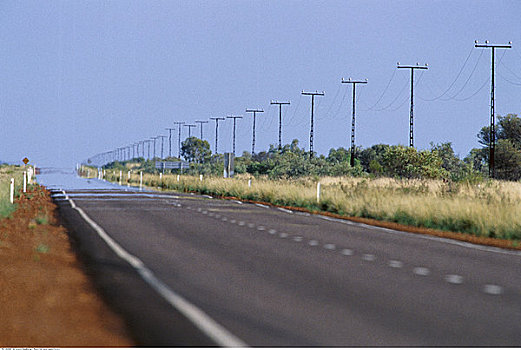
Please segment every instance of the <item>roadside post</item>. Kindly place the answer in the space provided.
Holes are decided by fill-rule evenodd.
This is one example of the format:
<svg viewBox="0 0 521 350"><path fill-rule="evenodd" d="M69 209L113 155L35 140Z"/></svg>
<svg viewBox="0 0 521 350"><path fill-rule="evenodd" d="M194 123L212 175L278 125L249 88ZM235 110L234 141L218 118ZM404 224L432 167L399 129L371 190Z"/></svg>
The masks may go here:
<svg viewBox="0 0 521 350"><path fill-rule="evenodd" d="M144 172L140 171L140 189L142 188L143 180L143 173Z"/></svg>
<svg viewBox="0 0 521 350"><path fill-rule="evenodd" d="M119 185L123 184L122 183L122 172L120 169L119 178Z"/></svg>
<svg viewBox="0 0 521 350"><path fill-rule="evenodd" d="M321 202L320 201L320 195L321 185L319 181L317 184L317 191L316 195L317 199L317 203Z"/></svg>
<svg viewBox="0 0 521 350"><path fill-rule="evenodd" d="M14 178L11 178L10 183L10 203L13 204L14 202Z"/></svg>
<svg viewBox="0 0 521 350"><path fill-rule="evenodd" d="M23 173L23 193L26 193L27 191L27 173L25 170Z"/></svg>
<svg viewBox="0 0 521 350"><path fill-rule="evenodd" d="M204 175L200 174L200 181L203 181L203 176Z"/></svg>

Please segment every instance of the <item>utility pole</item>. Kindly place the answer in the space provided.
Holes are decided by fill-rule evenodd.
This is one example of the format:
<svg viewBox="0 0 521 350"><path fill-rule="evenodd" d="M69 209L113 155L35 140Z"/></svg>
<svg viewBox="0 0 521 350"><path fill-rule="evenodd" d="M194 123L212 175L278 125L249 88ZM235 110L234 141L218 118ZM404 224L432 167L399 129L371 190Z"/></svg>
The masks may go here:
<svg viewBox="0 0 521 350"><path fill-rule="evenodd" d="M249 113L249 112L253 113L253 121L252 140L252 157L255 153L255 144L256 126L256 113L263 113L264 111L260 109L246 109L246 112Z"/></svg>
<svg viewBox="0 0 521 350"><path fill-rule="evenodd" d="M163 155L165 154L163 153L164 147L164 140L167 136L160 135L157 137L161 138L161 160L165 159L164 158Z"/></svg>
<svg viewBox="0 0 521 350"><path fill-rule="evenodd" d="M172 142L171 137L172 139L172 133L171 135L172 130L175 130L175 128L164 128L169 131L169 157L172 157L172 152L171 154L172 146Z"/></svg>
<svg viewBox="0 0 521 350"><path fill-rule="evenodd" d="M495 161L494 163L496 141L495 122L495 48L504 49L510 49L512 46L512 41L507 44L490 44L487 39L484 44L478 44L477 39L475 42L475 48L491 48L491 86L490 121L489 162L489 177L495 178Z"/></svg>
<svg viewBox="0 0 521 350"><path fill-rule="evenodd" d="M352 114L351 135L351 152L350 163L351 167L354 167L355 149L355 108L356 84L367 84L367 78L365 81L361 81L351 80L351 78L348 79L350 80L346 80L342 79L341 83L348 83L352 84Z"/></svg>
<svg viewBox="0 0 521 350"><path fill-rule="evenodd" d="M306 92L302 91L301 95L310 95L311 97L311 114L310 135L310 158L314 157L313 156L313 147L314 127L314 100L315 96L324 96L325 93L323 92L320 93L316 91L317 92Z"/></svg>
<svg viewBox="0 0 521 350"><path fill-rule="evenodd" d="M145 140L145 141L147 144L148 151L148 155L147 160L150 160L150 146L151 140Z"/></svg>
<svg viewBox="0 0 521 350"><path fill-rule="evenodd" d="M157 158L156 157L156 139L160 137L157 136L155 137L150 138L153 140L153 159Z"/></svg>
<svg viewBox="0 0 521 350"><path fill-rule="evenodd" d="M244 117L240 116L229 116L226 118L233 119L233 153L234 157L235 155L235 143L236 137L235 139L236 123L236 119L241 119Z"/></svg>
<svg viewBox="0 0 521 350"><path fill-rule="evenodd" d="M417 69L421 69L426 70L428 69L428 65L420 66L418 62L415 66L407 66L401 65L398 61L397 65L397 69L410 69L411 74L410 91L410 120L409 145L410 147L414 147L414 135L413 131L414 113L414 70Z"/></svg>
<svg viewBox="0 0 521 350"><path fill-rule="evenodd" d="M203 124L205 124L209 122L207 121L197 121L195 122L200 124L200 139L203 140Z"/></svg>
<svg viewBox="0 0 521 350"><path fill-rule="evenodd" d="M282 105L290 105L290 102L288 101L289 102L270 101L271 106L272 105L276 104L279 105L279 152L282 148Z"/></svg>
<svg viewBox="0 0 521 350"><path fill-rule="evenodd" d="M193 124L186 124L183 126L188 127L188 138L192 137L191 136L191 129L197 126Z"/></svg>
<svg viewBox="0 0 521 350"><path fill-rule="evenodd" d="M216 124L215 135L215 154L218 154L218 129L219 121L221 120L225 120L225 118L221 118L217 117L213 118L212 116L211 120L215 120Z"/></svg>
<svg viewBox="0 0 521 350"><path fill-rule="evenodd" d="M184 122L174 122L174 124L176 124L178 128L178 157L180 160L181 144L181 125L183 125L186 123Z"/></svg>

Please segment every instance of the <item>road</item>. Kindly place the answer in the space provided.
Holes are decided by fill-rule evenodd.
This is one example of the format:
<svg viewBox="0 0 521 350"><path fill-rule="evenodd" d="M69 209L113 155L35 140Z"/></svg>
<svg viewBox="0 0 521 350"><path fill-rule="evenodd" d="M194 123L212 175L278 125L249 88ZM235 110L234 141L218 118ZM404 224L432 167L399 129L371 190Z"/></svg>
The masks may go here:
<svg viewBox="0 0 521 350"><path fill-rule="evenodd" d="M65 190L56 186L53 195L67 226L105 296L126 318L137 339L146 345L305 346L521 346L521 255L515 252L477 246L450 240L389 230L331 218L198 195L145 191L114 187L107 189Z"/></svg>

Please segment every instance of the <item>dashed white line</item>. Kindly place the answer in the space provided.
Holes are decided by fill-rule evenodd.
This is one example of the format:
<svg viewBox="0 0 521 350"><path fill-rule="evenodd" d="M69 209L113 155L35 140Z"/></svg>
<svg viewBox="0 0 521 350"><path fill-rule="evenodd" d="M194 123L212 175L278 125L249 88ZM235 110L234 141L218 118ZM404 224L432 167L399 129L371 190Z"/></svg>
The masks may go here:
<svg viewBox="0 0 521 350"><path fill-rule="evenodd" d="M310 240L308 244L311 246L316 246L320 243L316 240Z"/></svg>
<svg viewBox="0 0 521 350"><path fill-rule="evenodd" d="M322 247L325 249L330 250L335 250L336 248L337 247L333 244L326 244Z"/></svg>
<svg viewBox="0 0 521 350"><path fill-rule="evenodd" d="M208 214L208 211L204 210L203 209L202 214Z"/></svg>
<svg viewBox="0 0 521 350"><path fill-rule="evenodd" d="M413 273L420 276L428 276L430 274L430 270L428 268L422 267L416 267L413 269Z"/></svg>
<svg viewBox="0 0 521 350"><path fill-rule="evenodd" d="M297 242L301 242L303 239L302 237L298 236L297 236L293 238L293 241Z"/></svg>
<svg viewBox="0 0 521 350"><path fill-rule="evenodd" d="M372 254L363 254L362 259L366 261L374 261L376 260L376 256Z"/></svg>
<svg viewBox="0 0 521 350"><path fill-rule="evenodd" d="M463 282L463 278L462 276L450 274L445 276L445 281L452 284L462 284Z"/></svg>
<svg viewBox="0 0 521 350"><path fill-rule="evenodd" d="M244 226L245 224L245 222L243 221L239 221L238 224L240 226Z"/></svg>
<svg viewBox="0 0 521 350"><path fill-rule="evenodd" d="M403 266L403 262L395 260L390 260L388 264L390 267L395 268L402 268Z"/></svg>
<svg viewBox="0 0 521 350"><path fill-rule="evenodd" d="M255 226L255 224L253 223L249 223L246 225L250 228L254 228Z"/></svg>
<svg viewBox="0 0 521 350"><path fill-rule="evenodd" d="M232 201L238 204L243 204L243 202L236 200Z"/></svg>
<svg viewBox="0 0 521 350"><path fill-rule="evenodd" d="M341 251L341 255L342 254L346 256L350 256L353 255L353 250L349 249L344 249Z"/></svg>
<svg viewBox="0 0 521 350"><path fill-rule="evenodd" d="M264 208L269 208L269 206L263 204L257 203L255 203L256 206Z"/></svg>
<svg viewBox="0 0 521 350"><path fill-rule="evenodd" d="M228 221L228 218L227 217L223 217L220 219L224 222Z"/></svg>
<svg viewBox="0 0 521 350"><path fill-rule="evenodd" d="M262 226L258 226L257 229L257 230L262 231L266 230L266 227Z"/></svg>
<svg viewBox="0 0 521 350"><path fill-rule="evenodd" d="M232 219L231 218L230 223L235 224L236 222L236 220L234 219Z"/></svg>
<svg viewBox="0 0 521 350"><path fill-rule="evenodd" d="M215 218L219 219L221 216L220 214L215 214Z"/></svg>
<svg viewBox="0 0 521 350"><path fill-rule="evenodd" d="M275 234L277 231L273 229L271 229L267 231L271 234Z"/></svg>
<svg viewBox="0 0 521 350"><path fill-rule="evenodd" d="M488 284L484 286L484 291L486 294L495 295L499 295L503 293L503 289L502 287L497 285Z"/></svg>
<svg viewBox="0 0 521 350"><path fill-rule="evenodd" d="M288 209L278 207L277 209L283 212L291 214L294 212Z"/></svg>
<svg viewBox="0 0 521 350"><path fill-rule="evenodd" d="M286 233L280 233L279 236L281 238L287 238L288 236L288 234Z"/></svg>

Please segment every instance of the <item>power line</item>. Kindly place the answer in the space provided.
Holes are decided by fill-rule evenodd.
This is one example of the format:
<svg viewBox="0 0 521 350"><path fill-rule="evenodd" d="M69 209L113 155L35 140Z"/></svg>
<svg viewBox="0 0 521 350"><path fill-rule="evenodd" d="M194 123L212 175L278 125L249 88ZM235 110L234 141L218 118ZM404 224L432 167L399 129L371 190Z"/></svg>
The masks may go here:
<svg viewBox="0 0 521 350"><path fill-rule="evenodd" d="M383 97L387 91L396 73L396 70L393 69L393 72L390 79L389 80L384 90L376 102L370 107L366 109L367 111L372 110L376 107Z"/></svg>

